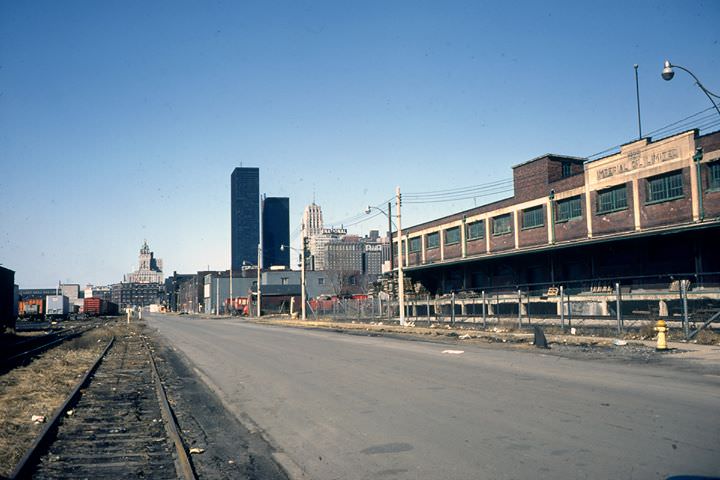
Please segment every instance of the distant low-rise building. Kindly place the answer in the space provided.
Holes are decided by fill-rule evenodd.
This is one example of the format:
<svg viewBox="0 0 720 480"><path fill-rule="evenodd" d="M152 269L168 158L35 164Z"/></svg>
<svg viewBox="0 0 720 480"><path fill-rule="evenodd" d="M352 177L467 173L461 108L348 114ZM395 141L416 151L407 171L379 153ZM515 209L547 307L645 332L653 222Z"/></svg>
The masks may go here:
<svg viewBox="0 0 720 480"><path fill-rule="evenodd" d="M133 307L142 307L161 302L164 296L164 292L163 285L159 283L136 283L138 282L128 283L124 282L112 285L111 301L117 304L120 308Z"/></svg>

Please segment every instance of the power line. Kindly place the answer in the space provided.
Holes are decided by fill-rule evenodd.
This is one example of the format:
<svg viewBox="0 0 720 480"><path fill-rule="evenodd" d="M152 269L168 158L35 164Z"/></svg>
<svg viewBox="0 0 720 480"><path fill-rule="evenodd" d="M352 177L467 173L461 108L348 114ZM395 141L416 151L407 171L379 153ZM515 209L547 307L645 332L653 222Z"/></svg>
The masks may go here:
<svg viewBox="0 0 720 480"><path fill-rule="evenodd" d="M688 130L693 127L697 128L696 122L711 118L714 115L707 115L698 119L693 119L711 110L715 111L713 106L705 109L649 132L645 135L649 137L655 135L668 135ZM587 159L594 159L619 149L624 144L619 144L588 156ZM706 126L703 129L711 128L714 125L710 125L710 127Z"/></svg>
<svg viewBox="0 0 720 480"><path fill-rule="evenodd" d="M512 182L512 178L509 178L483 184L479 184L470 186L451 189L431 191L421 192L412 192L404 193L403 196L407 198L410 197L425 197L442 196L465 193L469 192L506 184Z"/></svg>
<svg viewBox="0 0 720 480"><path fill-rule="evenodd" d="M436 199L430 199L420 200L416 199L408 200L403 200L403 203L412 204L439 203L445 202L449 202L473 199L497 195L505 193L509 193L514 191L514 188L504 188L506 189L494 190L470 195L451 197Z"/></svg>

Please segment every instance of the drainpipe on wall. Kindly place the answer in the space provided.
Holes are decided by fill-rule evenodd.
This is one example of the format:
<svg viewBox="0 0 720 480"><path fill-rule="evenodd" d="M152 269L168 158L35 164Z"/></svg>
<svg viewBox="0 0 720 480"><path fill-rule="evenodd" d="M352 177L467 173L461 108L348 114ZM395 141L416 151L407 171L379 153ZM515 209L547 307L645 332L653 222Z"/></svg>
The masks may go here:
<svg viewBox="0 0 720 480"><path fill-rule="evenodd" d="M555 232L554 209L554 198L555 194L554 189L550 191L549 197L550 205L549 203L550 213L550 244L555 244Z"/></svg>
<svg viewBox="0 0 720 480"><path fill-rule="evenodd" d="M699 216L699 220L701 223L704 219L703 194L702 184L701 167L701 162L703 158L703 151L702 147L697 147L695 153L692 157L695 163L696 169L697 184L698 196Z"/></svg>

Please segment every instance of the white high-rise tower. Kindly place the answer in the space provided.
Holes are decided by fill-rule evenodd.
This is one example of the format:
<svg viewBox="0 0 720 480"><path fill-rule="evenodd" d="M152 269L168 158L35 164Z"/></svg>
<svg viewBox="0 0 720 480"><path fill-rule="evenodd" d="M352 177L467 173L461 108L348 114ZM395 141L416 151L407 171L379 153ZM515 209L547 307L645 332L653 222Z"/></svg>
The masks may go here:
<svg viewBox="0 0 720 480"><path fill-rule="evenodd" d="M305 207L302 222L303 235L306 237L312 237L321 234L323 229L323 220L321 207L313 202L313 203Z"/></svg>

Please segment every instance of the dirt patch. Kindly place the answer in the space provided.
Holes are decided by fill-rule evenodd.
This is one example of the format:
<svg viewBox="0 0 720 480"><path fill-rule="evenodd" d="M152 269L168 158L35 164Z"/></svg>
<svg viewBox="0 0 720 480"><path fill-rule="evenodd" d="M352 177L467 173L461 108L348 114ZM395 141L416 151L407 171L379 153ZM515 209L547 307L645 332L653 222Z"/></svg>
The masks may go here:
<svg viewBox="0 0 720 480"><path fill-rule="evenodd" d="M354 335L381 336L419 341L428 341L459 346L471 344L482 345L486 348L512 349L529 352L538 352L581 360L600 360L667 365L669 361L684 359L682 354L687 352L683 349L672 349L665 352L657 352L654 346L645 345L642 340L650 340L645 336L655 332L649 328L632 330L618 336L616 330L607 327L599 328L575 327L572 335L569 327L563 330L558 326L542 326L550 349L537 349L534 345L534 334L530 328L518 329L516 323L501 323L483 330L480 325L464 325L432 324L428 327L411 325L407 327L381 322L340 322L313 320L304 321L278 317L267 317L253 322L264 324L327 330ZM692 369L700 367L697 363L692 363ZM674 332L676 336L683 332ZM676 362L680 368L682 362ZM705 370L711 367L701 366ZM714 365L711 370L716 371Z"/></svg>
<svg viewBox="0 0 720 480"><path fill-rule="evenodd" d="M43 427L42 423L34 423L31 419L33 415L39 415L49 419L64 400L107 343L112 334L112 328L100 327L47 351L27 365L16 368L0 376L0 403L3 407L0 412L0 474L8 475L12 470Z"/></svg>

